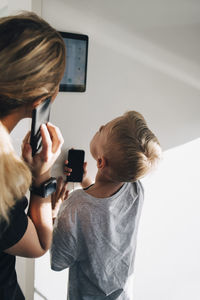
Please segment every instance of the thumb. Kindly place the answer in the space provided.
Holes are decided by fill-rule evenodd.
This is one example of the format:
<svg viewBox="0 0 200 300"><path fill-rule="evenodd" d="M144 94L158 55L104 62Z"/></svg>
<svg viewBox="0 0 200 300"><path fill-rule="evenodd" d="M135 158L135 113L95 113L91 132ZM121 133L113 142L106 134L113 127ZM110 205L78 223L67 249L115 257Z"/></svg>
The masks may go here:
<svg viewBox="0 0 200 300"><path fill-rule="evenodd" d="M86 171L87 166L87 162L84 162L83 167L84 171Z"/></svg>

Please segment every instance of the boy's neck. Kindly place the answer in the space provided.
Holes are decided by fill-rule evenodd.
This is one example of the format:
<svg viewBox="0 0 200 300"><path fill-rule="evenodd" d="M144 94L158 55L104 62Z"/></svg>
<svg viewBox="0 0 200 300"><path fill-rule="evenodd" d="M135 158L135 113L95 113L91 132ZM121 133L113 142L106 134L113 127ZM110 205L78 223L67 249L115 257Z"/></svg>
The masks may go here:
<svg viewBox="0 0 200 300"><path fill-rule="evenodd" d="M97 198L107 198L112 196L113 195L123 186L124 182L114 182L110 180L104 178L100 178L97 176L96 175L95 183L87 190L85 191L89 194Z"/></svg>

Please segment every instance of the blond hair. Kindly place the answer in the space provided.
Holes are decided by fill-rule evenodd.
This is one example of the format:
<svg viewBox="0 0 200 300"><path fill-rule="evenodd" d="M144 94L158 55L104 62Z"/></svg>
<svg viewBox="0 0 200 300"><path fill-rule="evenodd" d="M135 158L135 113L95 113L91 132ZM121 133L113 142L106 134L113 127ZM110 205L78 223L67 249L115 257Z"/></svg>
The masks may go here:
<svg viewBox="0 0 200 300"><path fill-rule="evenodd" d="M0 121L0 182L0 219L2 217L8 221L8 216L9 210L13 207L16 202L16 200L22 198L25 194L31 183L31 173L28 167L23 160L19 158L16 154L14 150L11 142L10 137L6 129Z"/></svg>
<svg viewBox="0 0 200 300"><path fill-rule="evenodd" d="M152 170L156 166L159 161L161 157L161 148L158 140L156 137L148 127L146 122L143 116L139 113L135 111L129 111L121 117L115 119L108 135L107 140L107 145L105 148L105 155L108 161L110 168L110 176L114 181L123 182L133 182L143 177Z"/></svg>
<svg viewBox="0 0 200 300"><path fill-rule="evenodd" d="M38 99L48 97L54 95L63 76L65 67L65 44L60 34L45 21L33 13L24 12L18 15L0 18L0 120L2 120L13 111L33 102ZM18 199L24 196L31 182L31 175L30 171L24 162L15 154L8 132L0 122L0 213L0 217L9 220L9 211Z"/></svg>

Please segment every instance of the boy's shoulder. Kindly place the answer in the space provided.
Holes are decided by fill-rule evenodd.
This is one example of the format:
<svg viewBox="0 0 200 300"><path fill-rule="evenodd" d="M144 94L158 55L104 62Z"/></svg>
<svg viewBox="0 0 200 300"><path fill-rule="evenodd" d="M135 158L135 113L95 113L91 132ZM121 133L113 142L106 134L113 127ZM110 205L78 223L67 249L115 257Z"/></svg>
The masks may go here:
<svg viewBox="0 0 200 300"><path fill-rule="evenodd" d="M70 193L68 198L63 202L60 209L60 213L66 211L68 211L76 213L80 212L80 214L87 213L91 214L94 210L104 207L108 208L108 206L112 205L117 199L121 201L121 197L122 198L127 195L127 191L131 196L131 197L135 199L138 195L142 197L139 198L143 198L144 190L141 181L137 181L132 183L129 182L125 183L123 187L115 194L112 197L108 198L96 198L90 195L83 189L78 189Z"/></svg>
<svg viewBox="0 0 200 300"><path fill-rule="evenodd" d="M140 193L141 191L144 195L144 187L141 181L139 179L138 181L136 181L138 189L139 187Z"/></svg>
<svg viewBox="0 0 200 300"><path fill-rule="evenodd" d="M87 205L89 198L87 197L87 193L82 189L78 189L76 190L71 192L66 200L62 203L61 207L61 211L68 209L73 210L77 210L82 208L80 207Z"/></svg>

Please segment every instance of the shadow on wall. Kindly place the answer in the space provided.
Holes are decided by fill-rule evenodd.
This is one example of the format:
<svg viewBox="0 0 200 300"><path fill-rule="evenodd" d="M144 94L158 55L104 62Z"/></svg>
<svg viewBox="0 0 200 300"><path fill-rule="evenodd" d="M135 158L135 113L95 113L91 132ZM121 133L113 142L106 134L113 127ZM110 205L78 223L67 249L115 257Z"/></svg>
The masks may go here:
<svg viewBox="0 0 200 300"><path fill-rule="evenodd" d="M43 295L40 291L35 288L34 289L34 299L37 298L38 295L39 299L44 300L48 300L48 298Z"/></svg>
<svg viewBox="0 0 200 300"><path fill-rule="evenodd" d="M65 1L60 1L56 8L57 12L51 20L55 25L59 24L59 30L66 30L66 18L70 25L67 30L75 32L84 32L90 36L87 92L82 97L79 107L80 112L77 111L77 99L80 100L79 95L75 95L70 103L70 115L80 114L80 121L82 112L87 108L92 111L95 122L100 124L122 113L128 109L134 109L140 111L145 117L149 125L158 137L164 150L172 148L196 139L200 136L200 120L199 116L200 104L199 98L200 94L200 63L173 51L173 47L161 48L158 39L156 44L149 40L142 38L134 29L134 22L130 18L130 11L127 16L130 22L120 17L119 12L121 5L117 0L111 11L111 3L107 5L93 3L89 0L82 2L69 0L67 4L67 11ZM57 100L52 117L58 115L65 120L64 111L61 113ZM44 17L48 19L50 14L49 1L44 0ZM64 126L61 122L60 128L65 128L72 123L73 119L69 117ZM173 29L180 24L172 24L171 35L176 39ZM60 98L64 107L66 102L61 92ZM134 8L134 4L128 3L129 9ZM83 127L86 136L89 129ZM129 11L127 7L124 15ZM56 5L51 1L51 6ZM160 23L160 31L162 27Z"/></svg>

